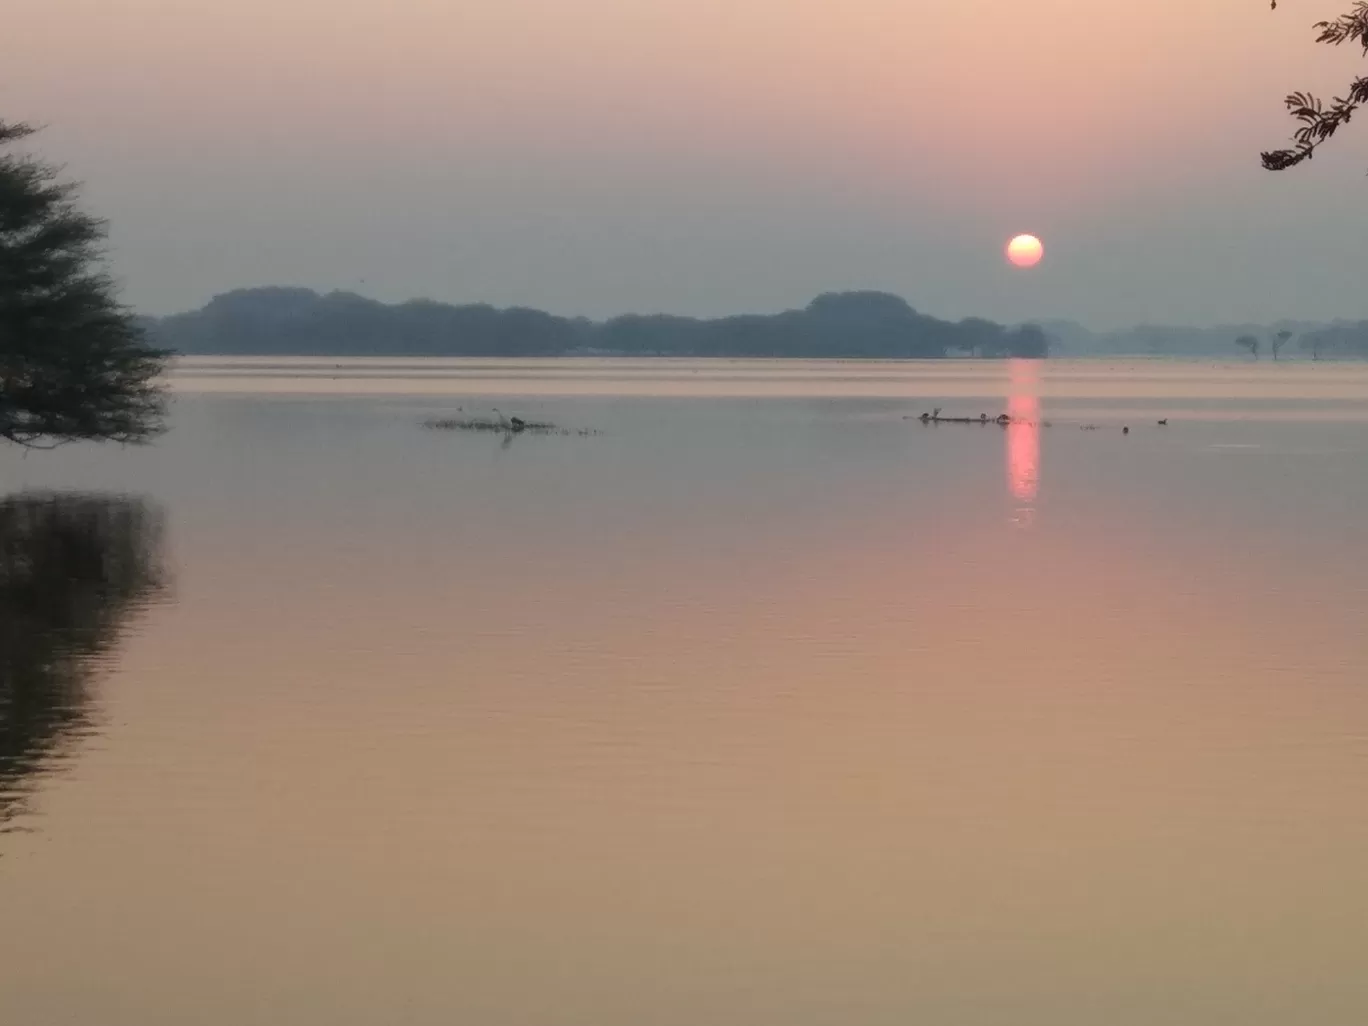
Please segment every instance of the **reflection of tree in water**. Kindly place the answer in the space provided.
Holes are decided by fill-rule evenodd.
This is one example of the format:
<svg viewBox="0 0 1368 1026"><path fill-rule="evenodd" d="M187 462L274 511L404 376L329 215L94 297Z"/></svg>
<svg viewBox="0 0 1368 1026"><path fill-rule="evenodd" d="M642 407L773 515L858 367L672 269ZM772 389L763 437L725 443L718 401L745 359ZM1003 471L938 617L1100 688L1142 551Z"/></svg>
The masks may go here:
<svg viewBox="0 0 1368 1026"><path fill-rule="evenodd" d="M159 556L162 534L160 516L137 499L95 495L29 494L0 499L0 831L20 810L33 776L63 757L74 742L91 731L90 682L101 657L110 652L129 613L153 599L163 586Z"/></svg>

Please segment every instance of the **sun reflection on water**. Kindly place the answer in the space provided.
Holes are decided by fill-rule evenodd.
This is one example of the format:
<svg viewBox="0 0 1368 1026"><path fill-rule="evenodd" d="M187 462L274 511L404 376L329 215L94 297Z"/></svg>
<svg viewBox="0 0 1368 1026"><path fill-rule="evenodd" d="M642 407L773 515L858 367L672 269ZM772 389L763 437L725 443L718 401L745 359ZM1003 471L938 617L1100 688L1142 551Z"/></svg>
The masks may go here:
<svg viewBox="0 0 1368 1026"><path fill-rule="evenodd" d="M1010 363L1011 386L1008 403L1009 423L1007 429L1007 468L1010 492L1017 503L1014 520L1019 523L1029 523L1034 515L1039 486L1040 444L1040 405L1038 391L1038 361L1013 359Z"/></svg>

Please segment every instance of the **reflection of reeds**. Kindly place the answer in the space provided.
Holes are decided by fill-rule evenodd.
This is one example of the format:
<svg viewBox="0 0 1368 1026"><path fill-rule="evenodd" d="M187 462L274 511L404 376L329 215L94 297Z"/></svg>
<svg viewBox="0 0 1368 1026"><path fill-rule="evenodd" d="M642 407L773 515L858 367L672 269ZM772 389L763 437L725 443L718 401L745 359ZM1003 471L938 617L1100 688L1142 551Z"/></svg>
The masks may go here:
<svg viewBox="0 0 1368 1026"><path fill-rule="evenodd" d="M0 825L18 813L30 778L91 730L89 684L95 662L113 646L129 613L154 598L165 587L161 561L162 517L138 499L95 495L27 494L0 500Z"/></svg>

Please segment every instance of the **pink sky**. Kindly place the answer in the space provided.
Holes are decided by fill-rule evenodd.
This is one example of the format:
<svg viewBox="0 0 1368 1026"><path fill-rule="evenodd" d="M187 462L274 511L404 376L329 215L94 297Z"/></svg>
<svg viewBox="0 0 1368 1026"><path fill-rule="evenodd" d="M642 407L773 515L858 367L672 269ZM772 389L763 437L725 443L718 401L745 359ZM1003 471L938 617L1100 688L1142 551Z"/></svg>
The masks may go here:
<svg viewBox="0 0 1368 1026"><path fill-rule="evenodd" d="M360 289L385 298L483 299L597 314L632 308L715 312L795 306L823 288L880 286L940 315L1075 316L1100 324L1149 319L1203 321L1315 314L1368 315L1360 277L1368 251L1368 137L1353 133L1306 169L1274 177L1258 168L1257 151L1282 144L1291 128L1278 103L1290 88L1342 89L1363 59L1313 45L1309 22L1337 13L1337 0L1286 0L1274 14L1263 0L1156 1L1124 5L1065 0L985 3L945 0L244 0L44 0L11 14L0 75L0 115L48 124L42 147L89 183L88 199L114 221L115 266L135 304L158 311L195 306L215 291L267 281ZM1018 230L1041 234L1050 255L1030 279L1003 272L1000 244Z"/></svg>

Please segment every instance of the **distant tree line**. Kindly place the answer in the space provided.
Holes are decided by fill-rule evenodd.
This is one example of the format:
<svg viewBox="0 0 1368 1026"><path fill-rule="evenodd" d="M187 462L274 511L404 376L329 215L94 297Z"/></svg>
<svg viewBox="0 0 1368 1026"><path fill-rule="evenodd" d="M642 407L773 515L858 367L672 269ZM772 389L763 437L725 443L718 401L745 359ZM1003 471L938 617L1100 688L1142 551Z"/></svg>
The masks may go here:
<svg viewBox="0 0 1368 1026"><path fill-rule="evenodd" d="M1368 320L1335 324L1305 333L1298 341L1298 347L1314 359L1340 359L1351 358L1368 359Z"/></svg>
<svg viewBox="0 0 1368 1026"><path fill-rule="evenodd" d="M1285 359L1293 350L1314 359L1343 360L1368 358L1368 321L1282 321L1271 325L1239 324L1199 327L1145 325L1103 332L1093 332L1071 321L1048 321L1041 325L1051 338L1051 355L1072 357L1091 356L1202 356L1229 360L1241 350L1258 359L1266 352L1275 359Z"/></svg>
<svg viewBox="0 0 1368 1026"><path fill-rule="evenodd" d="M1354 322L1341 322L1307 331L1299 338L1298 347L1314 360L1329 359L1368 359L1368 321ZM1246 349L1256 360L1260 357L1261 343L1257 336L1245 334L1235 339L1235 346ZM1285 330L1276 333L1269 341L1269 349L1274 359L1278 360L1280 351L1294 336L1293 332Z"/></svg>
<svg viewBox="0 0 1368 1026"><path fill-rule="evenodd" d="M1036 325L1010 327L976 318L951 323L918 312L898 296L876 292L833 293L820 296L805 308L776 314L703 319L664 315L626 315L603 322L558 316L527 308L498 309L488 305L448 305L423 299L390 306L346 291L323 294L299 288L259 288L220 294L201 310L144 322L148 331L160 344L186 354L483 356L502 357L592 354L727 357L841 358L1046 357L1049 340Z"/></svg>

